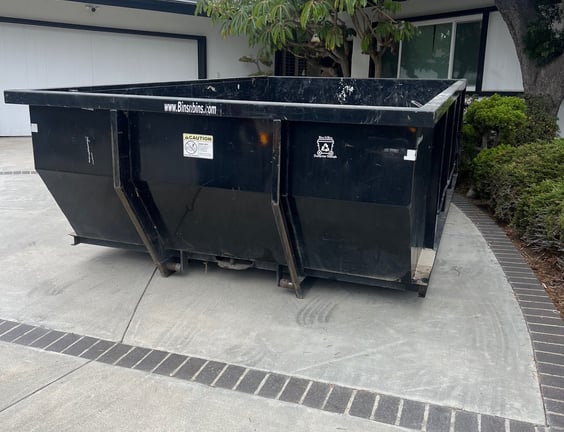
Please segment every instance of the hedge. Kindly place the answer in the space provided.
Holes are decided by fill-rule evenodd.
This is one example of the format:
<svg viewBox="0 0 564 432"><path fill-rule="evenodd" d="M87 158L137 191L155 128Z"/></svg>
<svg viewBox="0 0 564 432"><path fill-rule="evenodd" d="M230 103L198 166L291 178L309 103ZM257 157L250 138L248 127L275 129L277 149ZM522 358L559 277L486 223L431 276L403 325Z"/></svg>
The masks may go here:
<svg viewBox="0 0 564 432"><path fill-rule="evenodd" d="M478 197L486 201L497 219L515 227L526 243L539 250L548 250L562 256L564 252L564 139L558 139L547 142L538 142L517 147L502 145L481 151L473 162L473 177L474 187Z"/></svg>
<svg viewBox="0 0 564 432"><path fill-rule="evenodd" d="M523 195L517 205L513 222L514 227L519 231L524 242L534 249L542 251L548 250L564 258L564 178L554 180L546 180L529 188Z"/></svg>

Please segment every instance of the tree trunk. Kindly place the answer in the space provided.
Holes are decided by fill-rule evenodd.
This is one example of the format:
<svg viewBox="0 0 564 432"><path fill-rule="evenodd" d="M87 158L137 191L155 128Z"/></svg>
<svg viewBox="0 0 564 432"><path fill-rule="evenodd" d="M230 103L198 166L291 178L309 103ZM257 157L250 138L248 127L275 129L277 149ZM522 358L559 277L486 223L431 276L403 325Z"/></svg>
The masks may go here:
<svg viewBox="0 0 564 432"><path fill-rule="evenodd" d="M370 57L374 64L374 73L373 78L381 78L382 72L382 61L381 56L380 56L375 53L370 53Z"/></svg>
<svg viewBox="0 0 564 432"><path fill-rule="evenodd" d="M350 77L351 75L351 65L349 60L348 62L348 57L347 59L343 59L343 60L339 62L343 76L344 77Z"/></svg>
<svg viewBox="0 0 564 432"><path fill-rule="evenodd" d="M564 98L564 57L564 53L545 66L540 66L525 53L525 47L524 38L526 34L528 25L537 15L534 6L536 0L495 0L495 4L507 25L515 46L520 64L523 79L524 93L541 96L547 101L551 114L557 115L560 104Z"/></svg>

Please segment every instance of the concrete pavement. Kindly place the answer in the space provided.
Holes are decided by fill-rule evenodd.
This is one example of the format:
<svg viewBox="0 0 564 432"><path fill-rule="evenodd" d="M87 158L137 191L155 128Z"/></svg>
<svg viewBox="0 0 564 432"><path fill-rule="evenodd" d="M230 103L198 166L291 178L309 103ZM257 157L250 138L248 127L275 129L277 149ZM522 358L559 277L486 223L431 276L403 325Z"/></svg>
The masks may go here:
<svg viewBox="0 0 564 432"><path fill-rule="evenodd" d="M456 206L451 207L427 297L336 282L316 280L304 300L297 300L291 293L276 287L272 273L254 270L235 272L194 264L183 274L161 279L146 255L86 245L70 246L69 225L37 175L16 173L20 170L32 168L29 139L1 139L0 148L0 214L0 319L156 350L225 364L222 374L230 367L266 374L262 386L275 374L286 377L286 387L293 381L307 383L301 399L294 404L262 397L260 387L250 395L188 380L94 362L73 356L0 342L1 381L0 424L4 430L176 430L190 427L196 430L275 430L290 428L304 430L394 430L409 423L405 418L419 409L421 429L433 430L434 413L445 412L447 429L461 430L468 418L468 432L491 421L506 430L532 430L533 425L545 425L545 412L529 331L515 295L494 254L480 232ZM340 415L304 406L309 393L315 387L351 389L347 405ZM348 415L359 394L373 395L372 421ZM377 415L387 401L394 406L393 422Z"/></svg>

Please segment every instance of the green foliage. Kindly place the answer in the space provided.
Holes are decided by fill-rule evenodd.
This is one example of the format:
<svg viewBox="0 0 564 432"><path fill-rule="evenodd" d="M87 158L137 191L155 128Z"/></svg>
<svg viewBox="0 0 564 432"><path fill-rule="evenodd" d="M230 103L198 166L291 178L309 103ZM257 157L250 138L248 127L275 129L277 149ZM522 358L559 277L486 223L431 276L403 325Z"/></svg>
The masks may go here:
<svg viewBox="0 0 564 432"><path fill-rule="evenodd" d="M536 0L535 8L536 16L529 22L524 39L526 53L530 58L534 59L539 66L546 65L564 53L564 31L562 26L563 16L563 9L560 1L550 0Z"/></svg>
<svg viewBox="0 0 564 432"><path fill-rule="evenodd" d="M391 16L400 10L400 2L392 0L312 0L198 0L196 14L205 13L216 23L221 23L221 34L225 36L247 36L250 47L259 47L259 56L270 55L277 50L285 49L297 56L309 60L319 60L328 56L340 65L344 75L350 75L350 51L352 47L351 38L355 36L359 37L365 53L379 55L383 55L383 51L390 43L410 37L416 30L412 24L395 19Z"/></svg>
<svg viewBox="0 0 564 432"><path fill-rule="evenodd" d="M473 183L475 190L479 197L489 202L497 186L496 178L501 166L505 163L510 160L514 148L507 145L499 145L499 146L481 151L473 161Z"/></svg>
<svg viewBox="0 0 564 432"><path fill-rule="evenodd" d="M513 224L527 245L539 251L548 250L564 259L564 177L554 180L546 180L527 189L517 204Z"/></svg>
<svg viewBox="0 0 564 432"><path fill-rule="evenodd" d="M547 100L547 96L535 95L528 94L524 96L526 107L527 122L524 129L519 132L518 143L529 143L540 140L550 140L555 138L558 134L559 130L557 117L551 114L551 106L553 102L551 100Z"/></svg>
<svg viewBox="0 0 564 432"><path fill-rule="evenodd" d="M480 135L471 124L464 124L462 130L462 146L458 172L458 178L463 182L470 178L472 174L472 160L478 155L479 149L477 143L479 143L481 139Z"/></svg>
<svg viewBox="0 0 564 432"><path fill-rule="evenodd" d="M546 142L538 142L517 147L503 145L482 151L474 160L474 185L479 197L485 200L498 220L515 226L526 242L538 249L564 254L564 138Z"/></svg>
<svg viewBox="0 0 564 432"><path fill-rule="evenodd" d="M524 100L518 97L505 97L495 94L493 96L474 101L468 108L465 117L465 122L473 127L476 132L482 137L491 138L487 135L491 134L494 141L493 145L500 143L513 145L517 144L517 139L518 133L525 125L527 121L527 117L525 113L526 108Z"/></svg>
<svg viewBox="0 0 564 432"><path fill-rule="evenodd" d="M460 176L463 181L472 169L472 161L476 156L479 150L494 147L502 144L517 146L538 141L548 141L553 139L557 136L558 130L557 118L550 113L549 103L544 96L526 95L524 99L517 97L503 97L496 94L490 97L477 100L471 102L464 117L463 136L463 145L460 162Z"/></svg>

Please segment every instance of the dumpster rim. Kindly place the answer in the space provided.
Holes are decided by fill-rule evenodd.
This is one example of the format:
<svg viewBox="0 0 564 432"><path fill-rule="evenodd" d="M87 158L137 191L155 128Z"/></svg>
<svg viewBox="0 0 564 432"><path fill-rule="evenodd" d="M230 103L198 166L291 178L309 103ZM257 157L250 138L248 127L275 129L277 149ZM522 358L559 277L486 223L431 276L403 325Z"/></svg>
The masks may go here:
<svg viewBox="0 0 564 432"><path fill-rule="evenodd" d="M450 81L450 85L421 107L405 107L374 105L329 104L294 102L264 101L254 101L246 99L220 99L185 97L176 97L128 94L80 92L81 88L91 90L97 87L71 87L66 90L59 89L53 90L46 89L30 90L4 90L5 103L38 106L109 110L114 109L129 111L141 111L209 117L243 117L325 122L334 121L330 115L332 110L363 113L369 116L368 121L339 119L343 123L375 124L397 126L433 127L453 102L455 94L464 90L466 86L466 80L423 80L411 79L415 81ZM217 114L177 112L164 110L164 105L174 105L181 102L216 106ZM319 118L303 119L303 110L316 110L323 110L328 119ZM389 114L402 113L403 118L390 118ZM191 82L206 81L211 83L215 80L196 80ZM146 83L147 87L159 83ZM384 114L388 114L387 118L381 119ZM98 88L107 89L106 85Z"/></svg>

